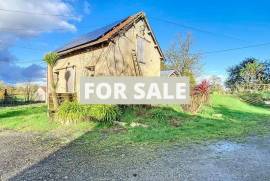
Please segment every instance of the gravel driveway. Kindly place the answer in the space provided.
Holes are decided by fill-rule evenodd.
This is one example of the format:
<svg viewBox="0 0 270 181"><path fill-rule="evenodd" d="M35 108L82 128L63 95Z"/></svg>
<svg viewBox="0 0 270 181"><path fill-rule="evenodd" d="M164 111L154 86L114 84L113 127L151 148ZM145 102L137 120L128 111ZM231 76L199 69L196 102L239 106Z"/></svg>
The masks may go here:
<svg viewBox="0 0 270 181"><path fill-rule="evenodd" d="M52 145L34 135L29 135L25 133L18 133L14 134L2 132L0 135L0 173L3 180L108 180L200 180L270 180L270 136L260 137L251 137L240 142L222 141L197 145L192 145L188 147L184 147L177 145L163 146L153 149L146 146L137 147L133 146L123 147L119 147L97 150L79 140L76 140L70 144L63 147Z"/></svg>

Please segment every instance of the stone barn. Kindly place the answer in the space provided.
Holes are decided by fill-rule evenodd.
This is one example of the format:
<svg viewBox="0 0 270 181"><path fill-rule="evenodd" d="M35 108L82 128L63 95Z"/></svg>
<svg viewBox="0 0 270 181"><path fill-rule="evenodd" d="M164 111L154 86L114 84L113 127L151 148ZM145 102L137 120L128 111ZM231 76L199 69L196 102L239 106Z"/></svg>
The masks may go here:
<svg viewBox="0 0 270 181"><path fill-rule="evenodd" d="M56 91L61 103L64 99L74 100L73 99L79 98L80 86L80 78L84 76L160 76L160 65L164 58L163 54L151 27L144 13L141 12L93 31L72 41L56 51L61 56L53 70L54 72L54 78L57 83ZM50 101L51 102L50 96L48 96Z"/></svg>

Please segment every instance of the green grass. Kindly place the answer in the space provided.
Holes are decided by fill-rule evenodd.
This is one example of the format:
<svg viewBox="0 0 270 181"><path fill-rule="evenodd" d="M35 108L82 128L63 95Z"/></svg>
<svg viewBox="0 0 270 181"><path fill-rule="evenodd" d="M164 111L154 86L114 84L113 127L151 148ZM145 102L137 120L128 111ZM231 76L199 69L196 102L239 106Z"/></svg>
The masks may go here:
<svg viewBox="0 0 270 181"><path fill-rule="evenodd" d="M0 129L6 129L27 131L32 131L43 132L51 130L56 128L57 124L54 122L50 122L47 120L46 111L46 106L42 105L32 105L30 106L9 107L8 107L0 109Z"/></svg>
<svg viewBox="0 0 270 181"><path fill-rule="evenodd" d="M94 128L97 124L90 122L84 122L72 125L62 125L47 118L47 106L43 104L35 104L33 105L22 106L14 107L10 107L0 108L0 130L10 130L28 132L39 133L44 134L42 133L47 133L56 135L60 137L64 136L69 137L77 137Z"/></svg>
<svg viewBox="0 0 270 181"><path fill-rule="evenodd" d="M266 91L261 93L262 98L266 100L270 100L270 91Z"/></svg>
<svg viewBox="0 0 270 181"><path fill-rule="evenodd" d="M77 140L94 145L101 146L110 146L124 144L147 144L173 142L185 143L198 142L206 140L236 138L254 134L262 134L270 132L270 109L266 108L253 106L243 102L236 98L231 96L227 96L213 95L211 100L209 106L205 106L201 113L194 115L183 113L179 105L161 106L150 108L127 108L121 118L122 123L126 121L127 125L124 129L117 126L111 127L91 122L84 122L73 125L61 125L53 121L48 121L46 113L46 106L40 105L25 106L14 108L0 108L0 129L6 129L57 134L60 136L73 135L73 137L81 137ZM146 128L142 127L132 127L129 125L133 122L139 123L147 126Z"/></svg>
<svg viewBox="0 0 270 181"><path fill-rule="evenodd" d="M257 107L247 104L234 97L214 95L212 97L211 104L203 109L201 113L195 116L181 112L180 106L163 106L154 108L150 110L144 109L128 109L122 117L122 121L129 123L136 122L148 125L148 128L144 128L140 127L136 128L127 127L127 131L111 134L109 138L102 140L104 145L108 144L129 143L142 143L179 142L183 143L200 142L206 140L237 138L253 134L262 134L270 132L270 110L265 108ZM172 119L175 122L180 123L180 127L175 127L172 123ZM91 134L89 134L85 139L91 139Z"/></svg>

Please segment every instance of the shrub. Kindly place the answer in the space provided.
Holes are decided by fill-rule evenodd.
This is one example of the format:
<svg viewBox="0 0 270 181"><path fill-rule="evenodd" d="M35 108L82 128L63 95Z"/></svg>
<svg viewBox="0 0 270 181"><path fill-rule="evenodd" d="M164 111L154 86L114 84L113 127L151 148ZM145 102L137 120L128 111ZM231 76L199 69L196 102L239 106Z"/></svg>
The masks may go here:
<svg viewBox="0 0 270 181"><path fill-rule="evenodd" d="M64 102L59 108L58 113L57 111L56 117L57 121L58 121L63 124L75 123L88 120L93 120L105 123L107 123L111 124L111 123L119 118L121 112L118 106L110 105L80 105L79 103L75 102Z"/></svg>
<svg viewBox="0 0 270 181"><path fill-rule="evenodd" d="M159 109L155 109L151 111L152 113L151 118L155 119L156 120L165 121L167 116L167 112L165 111L161 108Z"/></svg>
<svg viewBox="0 0 270 181"><path fill-rule="evenodd" d="M56 115L56 120L63 124L64 123L66 124L79 122L84 120L85 118L85 111L84 107L76 102L70 102L66 101L60 106Z"/></svg>
<svg viewBox="0 0 270 181"><path fill-rule="evenodd" d="M239 98L246 102L254 105L264 105L265 103L265 101L269 101L270 99L270 94L268 92L264 92L256 93L245 92L245 93L238 94Z"/></svg>
<svg viewBox="0 0 270 181"><path fill-rule="evenodd" d="M266 101L270 100L270 92L265 92L267 91L261 93L262 99Z"/></svg>
<svg viewBox="0 0 270 181"><path fill-rule="evenodd" d="M200 95L202 97L203 101L204 102L208 102L209 98L210 90L210 85L209 81L205 80L202 81L202 82L195 87L192 94L195 95Z"/></svg>
<svg viewBox="0 0 270 181"><path fill-rule="evenodd" d="M110 124L114 121L118 120L121 113L120 108L118 106L112 105L89 105L91 106L87 106L87 116L91 117L100 122L108 123Z"/></svg>
<svg viewBox="0 0 270 181"><path fill-rule="evenodd" d="M183 110L187 112L190 112L194 114L198 112L204 104L208 103L209 101L210 89L210 85L209 81L205 80L204 80L194 88L191 93L191 97L190 104L184 105L182 107Z"/></svg>

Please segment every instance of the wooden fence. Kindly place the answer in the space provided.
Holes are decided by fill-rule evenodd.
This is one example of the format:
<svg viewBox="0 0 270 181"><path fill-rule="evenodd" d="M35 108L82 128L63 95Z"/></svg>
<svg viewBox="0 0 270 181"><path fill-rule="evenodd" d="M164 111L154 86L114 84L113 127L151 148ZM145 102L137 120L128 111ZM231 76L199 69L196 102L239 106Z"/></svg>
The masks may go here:
<svg viewBox="0 0 270 181"><path fill-rule="evenodd" d="M243 91L270 91L270 84L249 84L245 85L242 87Z"/></svg>

